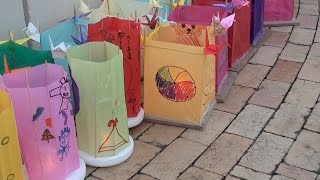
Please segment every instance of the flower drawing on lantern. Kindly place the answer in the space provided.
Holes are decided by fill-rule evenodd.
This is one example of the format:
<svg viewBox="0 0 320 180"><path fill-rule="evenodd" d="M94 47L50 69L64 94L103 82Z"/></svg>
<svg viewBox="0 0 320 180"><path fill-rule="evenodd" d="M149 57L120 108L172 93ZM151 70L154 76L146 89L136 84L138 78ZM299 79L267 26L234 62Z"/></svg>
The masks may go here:
<svg viewBox="0 0 320 180"><path fill-rule="evenodd" d="M67 77L63 77L60 81L60 86L55 88L51 90L50 91L50 97L53 97L60 96L62 99L60 107L59 113L60 115L63 111L68 109L69 105L70 102L71 104L71 99L70 90L69 81Z"/></svg>
<svg viewBox="0 0 320 180"><path fill-rule="evenodd" d="M62 131L61 129L61 133L59 137L60 147L58 148L57 155L61 155L60 161L62 161L65 155L66 157L69 151L70 145L69 146L70 133L70 129L69 127L65 127Z"/></svg>

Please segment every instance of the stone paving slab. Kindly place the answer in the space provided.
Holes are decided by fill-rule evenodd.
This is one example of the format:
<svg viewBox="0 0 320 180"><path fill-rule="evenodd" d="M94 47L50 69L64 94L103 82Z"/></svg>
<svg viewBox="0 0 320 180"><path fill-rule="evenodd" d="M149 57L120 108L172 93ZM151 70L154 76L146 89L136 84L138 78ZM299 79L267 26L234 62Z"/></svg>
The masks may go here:
<svg viewBox="0 0 320 180"><path fill-rule="evenodd" d="M272 31L271 33L271 35L269 39L264 43L265 46L269 46L281 48L282 51L282 49L286 44L289 37L289 33L287 32ZM262 46L259 50L263 47L264 46ZM272 28L270 29L272 30Z"/></svg>
<svg viewBox="0 0 320 180"><path fill-rule="evenodd" d="M133 128L129 129L130 130L130 134L133 139L135 139L139 136L154 124L152 123L143 121L143 122L139 124L140 125Z"/></svg>
<svg viewBox="0 0 320 180"><path fill-rule="evenodd" d="M319 60L320 58L320 52L319 54L320 50L320 43L314 43L311 47L310 51L308 55L307 59L315 60Z"/></svg>
<svg viewBox="0 0 320 180"><path fill-rule="evenodd" d="M304 62L307 56L307 54L310 48L309 46L298 45L296 44L288 43L285 47L280 56L279 59L284 60L298 62Z"/></svg>
<svg viewBox="0 0 320 180"><path fill-rule="evenodd" d="M229 175L224 179L227 180L240 180L242 179L231 175Z"/></svg>
<svg viewBox="0 0 320 180"><path fill-rule="evenodd" d="M275 175L270 179L273 180L294 180L294 179L284 176L279 175Z"/></svg>
<svg viewBox="0 0 320 180"><path fill-rule="evenodd" d="M320 133L320 102L318 102L307 121L307 122L304 127L305 128L310 130L315 131Z"/></svg>
<svg viewBox="0 0 320 180"><path fill-rule="evenodd" d="M318 16L319 14L319 8L320 7L309 4L300 4L300 9L299 13L302 14L309 15L313 15Z"/></svg>
<svg viewBox="0 0 320 180"><path fill-rule="evenodd" d="M319 43L320 41L320 29L317 29L315 39L314 37L314 42Z"/></svg>
<svg viewBox="0 0 320 180"><path fill-rule="evenodd" d="M295 80L302 66L302 64L300 63L282 60L278 60L277 62L270 72L267 77L267 79L275 81L285 82L289 83L293 83Z"/></svg>
<svg viewBox="0 0 320 180"><path fill-rule="evenodd" d="M215 109L231 113L236 114L238 114L245 105L248 100L254 92L254 91L252 88L233 85L231 89L227 98L224 103L217 103Z"/></svg>
<svg viewBox="0 0 320 180"><path fill-rule="evenodd" d="M303 4L316 5L318 5L318 0L300 0L300 3Z"/></svg>
<svg viewBox="0 0 320 180"><path fill-rule="evenodd" d="M310 15L299 14L297 17L297 19L300 23L300 25L295 27L310 29L315 29L317 28L318 16L314 16Z"/></svg>
<svg viewBox="0 0 320 180"><path fill-rule="evenodd" d="M93 173L93 176L97 177L101 179L105 180L109 179L124 180L128 179L133 176L141 169L152 159L159 153L161 149L143 142L135 140L134 149L134 151L131 157L120 165L106 168L100 168Z"/></svg>
<svg viewBox="0 0 320 180"><path fill-rule="evenodd" d="M211 172L200 169L196 167L190 167L177 179L180 180L222 180L223 178L224 177L219 175Z"/></svg>
<svg viewBox="0 0 320 180"><path fill-rule="evenodd" d="M250 61L250 63L255 64L257 64L269 66L273 66L276 61L277 61L278 57L282 50L282 46L281 48L277 47L267 46L261 46L259 50L257 52L252 58ZM283 41L286 42L286 40ZM286 32L285 34L287 34Z"/></svg>
<svg viewBox="0 0 320 180"><path fill-rule="evenodd" d="M143 173L162 180L173 180L177 178L181 172L187 169L190 164L195 161L198 156L207 148L207 146L191 141L182 138L178 138L169 146L165 149L145 167L140 171Z"/></svg>
<svg viewBox="0 0 320 180"><path fill-rule="evenodd" d="M281 27L271 27L271 29L272 31L283 32L291 33L293 29L293 26L281 26L283 27L279 26Z"/></svg>
<svg viewBox="0 0 320 180"><path fill-rule="evenodd" d="M308 59L304 64L298 76L298 78L315 82L320 82L320 59L316 60L312 60Z"/></svg>
<svg viewBox="0 0 320 180"><path fill-rule="evenodd" d="M293 85L287 96L285 100L285 102L301 106L308 108L313 108L319 96L320 92L320 84L318 83L313 82L309 81L301 80L298 79Z"/></svg>
<svg viewBox="0 0 320 180"><path fill-rule="evenodd" d="M273 133L278 135L285 136L291 138L295 138L301 130L306 118L310 113L310 109L295 105L289 104L283 103L285 104L282 104L279 110L275 113L274 117L268 124L265 128L265 131Z"/></svg>
<svg viewBox="0 0 320 180"><path fill-rule="evenodd" d="M305 130L303 130L299 135L297 139L294 143L288 154L285 159L285 160L288 164L308 170L312 171L316 171L318 172L320 168L320 138L320 134L319 134Z"/></svg>
<svg viewBox="0 0 320 180"><path fill-rule="evenodd" d="M248 64L238 75L238 76L235 81L234 84L244 86L253 88L257 88L268 73L270 69L270 67L260 65L256 65Z"/></svg>
<svg viewBox="0 0 320 180"><path fill-rule="evenodd" d="M253 141L250 139L245 138L238 136L224 133L205 151L205 153L196 161L195 166L206 170L212 172L225 176L233 167L241 157L245 151L249 148Z"/></svg>
<svg viewBox="0 0 320 180"><path fill-rule="evenodd" d="M242 158L239 163L239 165L255 170L261 172L268 174L270 174L274 171L276 167L281 161L282 160L292 144L293 140L288 138L283 137L274 135L269 133L262 133L258 138L254 144Z"/></svg>
<svg viewBox="0 0 320 180"><path fill-rule="evenodd" d="M306 29L298 28L294 28L290 37L289 41L295 44L306 45L310 45L312 44L315 32L315 30Z"/></svg>
<svg viewBox="0 0 320 180"><path fill-rule="evenodd" d="M87 180L101 180L97 178L92 176L90 176L85 179Z"/></svg>
<svg viewBox="0 0 320 180"><path fill-rule="evenodd" d="M86 166L86 177L90 175L91 173L97 169L96 167Z"/></svg>
<svg viewBox="0 0 320 180"><path fill-rule="evenodd" d="M284 176L299 180L314 180L317 176L318 175L312 172L308 171L292 166L289 165L284 163L281 163L278 168L276 172L278 174L284 175Z"/></svg>
<svg viewBox="0 0 320 180"><path fill-rule="evenodd" d="M155 178L145 175L141 174L137 174L139 175L135 175L131 180L157 180Z"/></svg>
<svg viewBox="0 0 320 180"><path fill-rule="evenodd" d="M179 136L185 129L186 128L183 128L172 126L157 124L156 124L149 128L141 137L140 135L139 140L145 142L150 143L156 146L160 147L165 146L169 144Z"/></svg>
<svg viewBox="0 0 320 180"><path fill-rule="evenodd" d="M249 138L254 139L258 136L262 129L266 124L273 114L274 110L267 108L262 107L253 105L247 105L245 108L237 117L232 123L226 131L227 132Z"/></svg>
<svg viewBox="0 0 320 180"><path fill-rule="evenodd" d="M235 115L233 114L215 110L211 112L210 117L202 131L191 129L186 130L181 136L186 139L201 143L205 145L210 145L225 129L231 122L235 117Z"/></svg>
<svg viewBox="0 0 320 180"><path fill-rule="evenodd" d="M281 82L266 80L264 80L261 84L258 89L254 94L249 101L250 104L252 104L270 108L275 109L277 109L283 100L291 85L292 84Z"/></svg>
<svg viewBox="0 0 320 180"><path fill-rule="evenodd" d="M232 175L239 177L243 179L254 180L268 180L272 177L271 176L263 173L254 171L250 169L240 166L237 165L231 172L231 176Z"/></svg>

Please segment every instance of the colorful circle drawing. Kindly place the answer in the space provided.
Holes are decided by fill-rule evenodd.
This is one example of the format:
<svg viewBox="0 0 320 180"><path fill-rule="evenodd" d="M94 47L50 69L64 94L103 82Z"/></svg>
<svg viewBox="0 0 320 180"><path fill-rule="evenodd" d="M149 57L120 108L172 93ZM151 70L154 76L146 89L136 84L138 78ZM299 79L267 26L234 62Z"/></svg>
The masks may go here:
<svg viewBox="0 0 320 180"><path fill-rule="evenodd" d="M190 74L184 69L179 67L171 66L164 66L159 69L155 77L156 85L160 94L165 98L171 101L178 102L185 102L190 100L195 96L196 92L196 86L194 81Z"/></svg>

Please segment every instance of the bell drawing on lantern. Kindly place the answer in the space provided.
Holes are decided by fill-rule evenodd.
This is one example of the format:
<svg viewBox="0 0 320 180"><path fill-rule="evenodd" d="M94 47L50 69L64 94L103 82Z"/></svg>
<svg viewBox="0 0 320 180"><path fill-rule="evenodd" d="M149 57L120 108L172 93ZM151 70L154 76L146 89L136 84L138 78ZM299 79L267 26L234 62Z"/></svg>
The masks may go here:
<svg viewBox="0 0 320 180"><path fill-rule="evenodd" d="M105 140L101 145L99 148L99 153L107 151L111 151L115 150L121 146L127 143L128 141L124 139L120 133L119 132L117 126L118 121L116 117L116 119L113 119L108 122L108 127L113 129L111 131ZM108 145L111 143L109 142L112 138L116 140L113 141L118 142L114 145Z"/></svg>
<svg viewBox="0 0 320 180"><path fill-rule="evenodd" d="M79 146L79 151L80 157L84 159L87 165L98 167L106 167L115 165L124 161L130 157L133 151L134 142L129 135L127 112L125 98L123 63L123 54L119 47L105 41L103 42L91 42L71 48L67 50L67 58L76 81L79 87L80 97L80 104L81 108L77 116L77 131Z"/></svg>

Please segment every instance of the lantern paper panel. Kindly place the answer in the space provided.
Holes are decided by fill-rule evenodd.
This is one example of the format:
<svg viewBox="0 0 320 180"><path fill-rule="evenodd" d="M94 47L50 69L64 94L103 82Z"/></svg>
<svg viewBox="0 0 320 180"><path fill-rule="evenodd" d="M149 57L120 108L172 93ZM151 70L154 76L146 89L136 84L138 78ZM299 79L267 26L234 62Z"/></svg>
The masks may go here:
<svg viewBox="0 0 320 180"><path fill-rule="evenodd" d="M42 50L52 50L54 58L54 63L59 65L63 67L66 72L67 72L70 84L71 92L71 97L74 113L77 114L80 108L79 105L79 91L76 83L73 78L71 74L69 65L66 59L65 53L57 46L62 45L68 47L76 46L78 44L74 41L77 40L84 44L87 40L87 25L92 22L88 20L84 20L80 18L76 17L73 19L68 19L59 23L55 26L40 34L40 42ZM55 51L51 48L56 48Z"/></svg>
<svg viewBox="0 0 320 180"><path fill-rule="evenodd" d="M12 99L16 120L22 154L30 179L34 180L41 179L55 180L60 179L65 179L70 174L79 168L79 161L78 150L74 120L72 113L72 108L70 100L70 90L66 72L60 66L52 64L45 64L26 69L27 70L4 75L3 80L5 86Z"/></svg>
<svg viewBox="0 0 320 180"><path fill-rule="evenodd" d="M288 21L292 21L294 18L294 0L265 0L264 19L265 22L271 22Z"/></svg>
<svg viewBox="0 0 320 180"><path fill-rule="evenodd" d="M228 63L230 68L242 58L249 51L250 45L250 38L251 10L251 5L248 6L238 7L240 8L235 7L231 8L229 14L234 13L236 14L235 19L235 21L233 25L228 31L228 37L230 46L228 50L228 58L229 63ZM211 6L214 4L225 4L226 0L193 0L192 3L194 5L207 5ZM233 0L227 0L230 4ZM251 0L249 0L250 4L251 4Z"/></svg>
<svg viewBox="0 0 320 180"><path fill-rule="evenodd" d="M212 105L215 99L215 59L214 55L204 55L205 50L206 32L212 33L213 29L199 25L195 25L194 28L187 24L183 25L178 23L170 26L160 27L150 38L146 39L145 51L144 78L144 107L147 118L157 120L168 123L185 126L198 127L202 125L202 120L204 115ZM214 42L214 38L210 36L209 41L210 43ZM193 30L188 32L188 28Z"/></svg>
<svg viewBox="0 0 320 180"><path fill-rule="evenodd" d="M218 16L222 19L226 17L227 13L225 9L221 7L199 6L179 6L169 15L168 20L180 23L188 24L193 25L197 25L212 26L213 24L212 19L213 21L213 15ZM215 41L212 43L217 46L216 63L216 89L217 91L225 78L226 78L228 69L228 61L227 56L228 50L227 41L228 43L227 33L223 32L219 36L218 32L214 32L213 37L215 36Z"/></svg>
<svg viewBox="0 0 320 180"><path fill-rule="evenodd" d="M6 180L9 179L23 179L22 166L21 154L19 145L19 141L17 131L14 113L10 97L5 91L1 90L0 91L0 147L0 179ZM0 76L0 87L2 82Z"/></svg>
<svg viewBox="0 0 320 180"><path fill-rule="evenodd" d="M34 50L24 46L14 43L16 42L10 41L8 41L0 45L0 75L5 73L4 63L4 58L2 57L6 56L8 66L11 72L12 71L20 69L27 67L31 67L42 64L46 62L51 63L55 62L54 61L52 57L51 51L42 51Z"/></svg>
<svg viewBox="0 0 320 180"><path fill-rule="evenodd" d="M75 79L78 83L81 101L80 102L81 109L77 116L77 133L80 150L83 151L96 158L110 156L114 156L122 150L129 146L129 138L128 123L124 92L123 56L121 50L116 46L110 43L104 42L91 42L68 49L67 52L68 60Z"/></svg>
<svg viewBox="0 0 320 180"><path fill-rule="evenodd" d="M88 27L88 41L106 41L114 44L118 46L122 50L123 54L124 81L125 83L125 93L127 112L128 117L136 117L141 110L141 102L140 69L140 25L132 21L120 19L113 17L108 17L103 19L99 22L95 24L90 24Z"/></svg>
<svg viewBox="0 0 320 180"><path fill-rule="evenodd" d="M251 43L254 44L257 42L262 35L263 34L264 20L264 16L265 0L252 0L251 9Z"/></svg>

